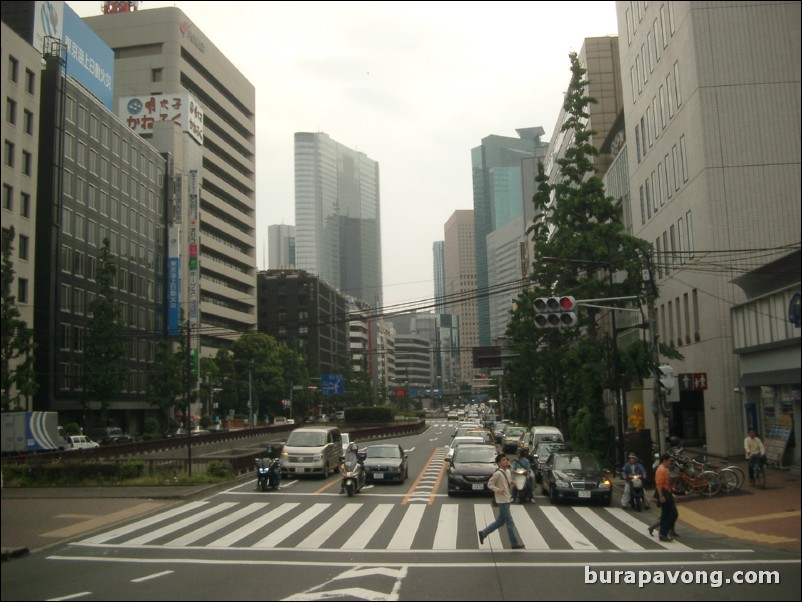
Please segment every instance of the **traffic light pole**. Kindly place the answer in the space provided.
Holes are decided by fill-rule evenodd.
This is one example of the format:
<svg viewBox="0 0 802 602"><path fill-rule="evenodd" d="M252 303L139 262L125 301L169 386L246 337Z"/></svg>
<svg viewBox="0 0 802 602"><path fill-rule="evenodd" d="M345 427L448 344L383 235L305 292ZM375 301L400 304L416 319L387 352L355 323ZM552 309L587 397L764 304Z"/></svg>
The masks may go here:
<svg viewBox="0 0 802 602"><path fill-rule="evenodd" d="M655 302L657 294L653 268L650 255L645 254L645 260L647 265L649 286L648 288L647 301L648 320L650 333L653 371L653 413L655 425L655 432L659 453L663 452L666 435L662 429L665 425L660 416L665 406L664 394L660 385L660 376L659 345L657 329L657 315Z"/></svg>

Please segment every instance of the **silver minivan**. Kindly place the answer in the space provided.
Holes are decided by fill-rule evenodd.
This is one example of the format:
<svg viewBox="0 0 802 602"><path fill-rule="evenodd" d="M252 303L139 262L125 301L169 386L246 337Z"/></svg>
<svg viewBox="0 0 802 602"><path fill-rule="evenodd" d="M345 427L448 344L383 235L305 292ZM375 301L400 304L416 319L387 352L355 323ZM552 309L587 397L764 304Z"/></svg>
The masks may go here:
<svg viewBox="0 0 802 602"><path fill-rule="evenodd" d="M532 438L532 447L531 451L534 451L541 442L565 442L561 432L558 428L551 426L535 426L531 428Z"/></svg>
<svg viewBox="0 0 802 602"><path fill-rule="evenodd" d="M308 475L317 474L325 478L331 473L337 471L342 453L342 441L339 429L335 427L319 426L321 427L304 427L293 430L284 445L281 458L281 467L282 477L286 478L293 475Z"/></svg>

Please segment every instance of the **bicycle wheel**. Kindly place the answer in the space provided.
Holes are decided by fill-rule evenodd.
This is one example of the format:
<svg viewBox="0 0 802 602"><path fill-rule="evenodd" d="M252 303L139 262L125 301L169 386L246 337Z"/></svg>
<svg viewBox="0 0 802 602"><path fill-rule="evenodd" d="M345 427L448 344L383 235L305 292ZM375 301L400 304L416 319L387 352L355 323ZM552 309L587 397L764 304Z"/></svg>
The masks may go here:
<svg viewBox="0 0 802 602"><path fill-rule="evenodd" d="M723 468L717 474L718 480L722 492L727 493L732 493L738 489L738 477L734 470L727 468Z"/></svg>
<svg viewBox="0 0 802 602"><path fill-rule="evenodd" d="M761 464L755 468L755 486L765 490L766 479L765 468Z"/></svg>
<svg viewBox="0 0 802 602"><path fill-rule="evenodd" d="M729 470L733 472L737 477L737 481L736 490L740 489L744 482L746 477L744 471L739 467L735 465L730 465L721 470Z"/></svg>
<svg viewBox="0 0 802 602"><path fill-rule="evenodd" d="M701 493L709 497L713 496L719 491L721 486L715 472L709 471L703 471L696 480L694 491Z"/></svg>

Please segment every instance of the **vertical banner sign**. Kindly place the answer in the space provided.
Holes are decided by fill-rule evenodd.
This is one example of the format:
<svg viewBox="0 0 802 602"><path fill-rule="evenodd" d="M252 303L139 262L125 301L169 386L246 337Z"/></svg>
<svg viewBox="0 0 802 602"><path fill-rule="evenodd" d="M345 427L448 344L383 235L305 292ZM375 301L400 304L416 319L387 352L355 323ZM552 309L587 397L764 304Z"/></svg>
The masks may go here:
<svg viewBox="0 0 802 602"><path fill-rule="evenodd" d="M178 336L180 333L180 228L176 226L170 226L168 230L168 266L167 285L168 289L167 306L167 318L168 336Z"/></svg>
<svg viewBox="0 0 802 602"><path fill-rule="evenodd" d="M188 239L189 261L189 321L190 331L192 335L190 344L194 374L198 377L199 327L200 320L199 301L200 290L199 272L199 175L197 170L190 170L189 177L189 203L188 220L189 234Z"/></svg>
<svg viewBox="0 0 802 602"><path fill-rule="evenodd" d="M181 174L177 175L173 180L174 183L173 188L173 221L178 224L182 223L183 219L183 179Z"/></svg>

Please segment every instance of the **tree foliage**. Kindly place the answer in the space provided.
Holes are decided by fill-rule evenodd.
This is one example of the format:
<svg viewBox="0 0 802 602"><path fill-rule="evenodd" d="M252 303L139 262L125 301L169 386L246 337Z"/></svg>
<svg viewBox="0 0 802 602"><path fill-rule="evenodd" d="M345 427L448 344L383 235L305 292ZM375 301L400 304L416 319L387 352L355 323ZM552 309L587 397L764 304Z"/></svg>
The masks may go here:
<svg viewBox="0 0 802 602"><path fill-rule="evenodd" d="M20 397L32 397L38 389L34 371L34 355L35 345L31 331L21 316L16 303L16 296L12 294L15 272L12 259L16 230L12 227L2 229L2 270L0 290L0 318L2 325L0 332L0 362L2 385L0 404L3 410L16 409L20 407Z"/></svg>
<svg viewBox="0 0 802 602"><path fill-rule="evenodd" d="M114 292L114 285L117 268L111 253L109 238L104 238L99 257L96 278L98 289L96 296L88 307L91 316L87 324L85 346L83 357L84 388L90 399L100 402L101 425L107 423L109 404L111 400L120 394L126 377L126 335L121 319L121 311Z"/></svg>
<svg viewBox="0 0 802 602"><path fill-rule="evenodd" d="M563 105L566 117L561 128L571 142L563 157L557 160L558 175L551 183L541 163L538 167L534 200L535 218L528 231L534 243L536 258L533 264L531 289L520 295L508 329L515 357L505 373L505 386L514 395L516 403L535 408L534 422L557 424L577 445L604 455L609 451L610 431L604 416L603 390L614 388L615 380L610 339L599 335L600 309L581 306L578 312L579 321L576 327L538 330L534 324L533 302L537 297L571 295L578 299L598 299L639 295L642 289L640 254L648 250L649 244L626 233L614 200L606 195L600 178L596 176L593 162L599 151L590 143L594 132L587 127L589 105L597 101L587 95L587 79L576 53L570 53L571 80ZM643 367L639 364L633 368L636 372Z"/></svg>

